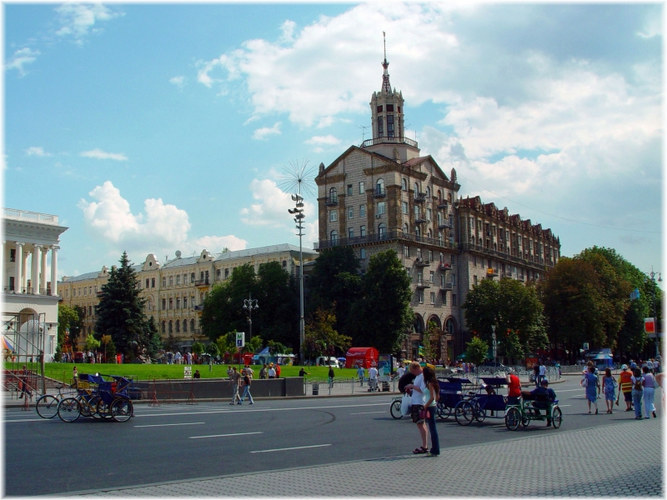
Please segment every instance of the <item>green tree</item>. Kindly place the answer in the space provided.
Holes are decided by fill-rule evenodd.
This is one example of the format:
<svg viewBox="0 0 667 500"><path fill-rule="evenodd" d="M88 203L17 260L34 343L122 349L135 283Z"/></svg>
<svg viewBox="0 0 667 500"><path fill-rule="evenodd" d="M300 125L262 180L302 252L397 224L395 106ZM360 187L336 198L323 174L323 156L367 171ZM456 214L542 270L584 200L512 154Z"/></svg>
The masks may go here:
<svg viewBox="0 0 667 500"><path fill-rule="evenodd" d="M437 359L438 348L442 335L442 330L437 326L435 322L431 321L428 324L423 336L422 345L422 355L426 361L431 361Z"/></svg>
<svg viewBox="0 0 667 500"><path fill-rule="evenodd" d="M322 355L333 356L338 352L344 352L351 346L351 338L338 332L335 328L336 319L333 310L317 309L305 326L305 349L307 357L316 357Z"/></svg>
<svg viewBox="0 0 667 500"><path fill-rule="evenodd" d="M489 344L479 337L475 335L466 345L466 360L478 366L486 359L489 348Z"/></svg>
<svg viewBox="0 0 667 500"><path fill-rule="evenodd" d="M156 357L158 353L163 347L162 341L153 317L149 316L145 324L145 328L146 332L145 334L148 339L148 343L146 347L146 354L152 358Z"/></svg>
<svg viewBox="0 0 667 500"><path fill-rule="evenodd" d="M96 335L100 337L105 334L111 335L117 350L123 353L127 359L132 360L147 347L150 341L148 334L147 320L143 311L145 300L140 295L141 291L136 274L130 263L126 252L123 253L120 259L120 267L113 266L109 274L108 282L101 288L100 301L96 307L97 316L95 329Z"/></svg>
<svg viewBox="0 0 667 500"><path fill-rule="evenodd" d="M255 317L258 325L257 331L263 338L272 340L292 346L299 346L299 291L295 280L291 279L289 274L278 261L260 264L257 276L257 296L253 292L253 297L258 299L259 308L253 315L253 335L255 331Z"/></svg>
<svg viewBox="0 0 667 500"><path fill-rule="evenodd" d="M85 340L85 347L86 351L96 352L99 348L101 344L100 340L96 339L93 335L94 334L88 334L88 335Z"/></svg>
<svg viewBox="0 0 667 500"><path fill-rule="evenodd" d="M387 250L374 255L370 259L367 271L362 278L362 299L357 301L353 310L355 321L353 339L356 345L374 346L382 353L397 353L406 337L415 315L410 307L411 292L410 280L398 256L394 250Z"/></svg>
<svg viewBox="0 0 667 500"><path fill-rule="evenodd" d="M81 319L77 310L77 309L62 303L58 305L58 319L57 344L55 357L58 361L68 338L68 332L70 343L72 340L73 331L77 337L81 327Z"/></svg>
<svg viewBox="0 0 667 500"><path fill-rule="evenodd" d="M236 352L236 331L232 331L219 336L215 341L218 347L221 356L225 362L228 362L234 352Z"/></svg>
<svg viewBox="0 0 667 500"><path fill-rule="evenodd" d="M204 345L200 342L193 342L192 347L191 345L192 353L198 355L196 356L201 356L205 349Z"/></svg>

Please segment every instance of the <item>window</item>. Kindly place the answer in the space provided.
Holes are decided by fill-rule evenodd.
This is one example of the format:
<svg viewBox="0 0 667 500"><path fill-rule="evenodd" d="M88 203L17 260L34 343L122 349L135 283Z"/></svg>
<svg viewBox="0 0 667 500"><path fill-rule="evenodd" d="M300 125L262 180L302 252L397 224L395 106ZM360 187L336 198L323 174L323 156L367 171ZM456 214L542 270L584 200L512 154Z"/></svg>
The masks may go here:
<svg viewBox="0 0 667 500"><path fill-rule="evenodd" d="M180 309L180 298L176 298L176 309Z"/></svg>
<svg viewBox="0 0 667 500"><path fill-rule="evenodd" d="M149 288L149 283L150 283L148 278L147 277L145 282L146 282L145 288Z"/></svg>
<svg viewBox="0 0 667 500"><path fill-rule="evenodd" d="M410 253L409 246L405 245L403 247L403 253L404 257L409 257L410 255Z"/></svg>
<svg viewBox="0 0 667 500"><path fill-rule="evenodd" d="M435 283L435 273L434 271L430 271L430 281L431 283Z"/></svg>
<svg viewBox="0 0 667 500"><path fill-rule="evenodd" d="M15 262L16 256L16 249L10 249L10 262Z"/></svg>
<svg viewBox="0 0 667 500"><path fill-rule="evenodd" d="M193 283L195 282L195 273L193 273L195 272L191 273L190 278L190 282Z"/></svg>
<svg viewBox="0 0 667 500"><path fill-rule="evenodd" d="M378 179L376 183L376 195L381 196L385 195L385 187L384 180L382 179Z"/></svg>
<svg viewBox="0 0 667 500"><path fill-rule="evenodd" d="M360 259L366 259L366 249L362 248L361 250L360 248Z"/></svg>
<svg viewBox="0 0 667 500"><path fill-rule="evenodd" d="M332 222L337 222L338 218L337 214L337 210L333 210L329 211L329 221Z"/></svg>
<svg viewBox="0 0 667 500"><path fill-rule="evenodd" d="M435 304L435 292L430 292L430 304L433 305Z"/></svg>
<svg viewBox="0 0 667 500"><path fill-rule="evenodd" d="M166 286L166 277L163 277L162 280L162 287L165 288Z"/></svg>
<svg viewBox="0 0 667 500"><path fill-rule="evenodd" d="M155 278L151 278L151 288L155 288Z"/></svg>
<svg viewBox="0 0 667 500"><path fill-rule="evenodd" d="M326 202L334 204L338 202L337 195L337 190L335 187L331 187L329 191L329 198Z"/></svg>
<svg viewBox="0 0 667 500"><path fill-rule="evenodd" d="M350 196L353 194L353 186L352 184L348 184L346 194Z"/></svg>
<svg viewBox="0 0 667 500"><path fill-rule="evenodd" d="M366 215L366 206L365 204L361 204L359 208L359 214L360 218L364 218Z"/></svg>
<svg viewBox="0 0 667 500"><path fill-rule="evenodd" d="M179 333L180 331L180 323L177 319L175 322L175 327L176 333Z"/></svg>
<svg viewBox="0 0 667 500"><path fill-rule="evenodd" d="M432 219L432 210L431 208L427 208L426 211L426 220L430 222Z"/></svg>
<svg viewBox="0 0 667 500"><path fill-rule="evenodd" d="M430 186L427 186L426 190L426 194L427 200L431 198L431 190Z"/></svg>
<svg viewBox="0 0 667 500"><path fill-rule="evenodd" d="M403 234L405 235L409 234L409 227L408 223L404 223L403 228Z"/></svg>
<svg viewBox="0 0 667 500"><path fill-rule="evenodd" d="M366 227L365 225L361 225L360 228L360 237L365 237L366 235Z"/></svg>
<svg viewBox="0 0 667 500"><path fill-rule="evenodd" d="M407 201L403 201L402 204L402 213L406 215L408 215L409 211L409 206Z"/></svg>
<svg viewBox="0 0 667 500"><path fill-rule="evenodd" d="M386 203L384 202L378 202L377 205L376 215L381 215L385 214L386 207Z"/></svg>
<svg viewBox="0 0 667 500"><path fill-rule="evenodd" d="M421 217L421 212L420 207L419 205L415 205L414 208L414 212L415 220L419 220Z"/></svg>
<svg viewBox="0 0 667 500"><path fill-rule="evenodd" d="M161 309L164 310L166 310L166 299L164 298L163 297L161 302L162 304Z"/></svg>
<svg viewBox="0 0 667 500"><path fill-rule="evenodd" d="M353 219L354 217L354 211L353 207L348 207L348 219Z"/></svg>
<svg viewBox="0 0 667 500"><path fill-rule="evenodd" d="M384 224L382 223L381 222L378 226L378 235L380 239L384 239L386 236L386 228Z"/></svg>
<svg viewBox="0 0 667 500"><path fill-rule="evenodd" d="M188 301L187 297L183 297L183 308L186 309L187 309L187 301Z"/></svg>
<svg viewBox="0 0 667 500"><path fill-rule="evenodd" d="M348 238L350 238L350 239L354 238L354 229L350 227L348 230Z"/></svg>
<svg viewBox="0 0 667 500"><path fill-rule="evenodd" d="M185 334L188 330L187 325L187 320L184 319L183 322L183 331Z"/></svg>
<svg viewBox="0 0 667 500"><path fill-rule="evenodd" d="M170 287L173 286L173 276L169 276L169 285Z"/></svg>
<svg viewBox="0 0 667 500"><path fill-rule="evenodd" d="M337 244L338 240L338 232L334 230L330 232L330 240L333 245Z"/></svg>
<svg viewBox="0 0 667 500"><path fill-rule="evenodd" d="M169 310L172 310L173 308L173 298L169 298L169 303L168 301L169 307L168 305Z"/></svg>
<svg viewBox="0 0 667 500"><path fill-rule="evenodd" d="M364 181L360 181L359 184L359 194L364 194L365 190L365 185Z"/></svg>
<svg viewBox="0 0 667 500"><path fill-rule="evenodd" d="M424 291L423 289L419 289L417 290L418 300L420 304L423 304L424 302Z"/></svg>
<svg viewBox="0 0 667 500"><path fill-rule="evenodd" d="M387 136L390 137L394 137L394 115L389 114L391 115L387 115Z"/></svg>
<svg viewBox="0 0 667 500"><path fill-rule="evenodd" d="M177 275L176 278L176 285L180 285L180 280L181 276L179 275Z"/></svg>
<svg viewBox="0 0 667 500"><path fill-rule="evenodd" d="M377 119L377 126L378 136L381 137L384 135L384 131L383 122L382 116L378 116Z"/></svg>
<svg viewBox="0 0 667 500"><path fill-rule="evenodd" d="M401 187L402 191L407 191L408 189L408 182L406 178L402 178L401 183Z"/></svg>

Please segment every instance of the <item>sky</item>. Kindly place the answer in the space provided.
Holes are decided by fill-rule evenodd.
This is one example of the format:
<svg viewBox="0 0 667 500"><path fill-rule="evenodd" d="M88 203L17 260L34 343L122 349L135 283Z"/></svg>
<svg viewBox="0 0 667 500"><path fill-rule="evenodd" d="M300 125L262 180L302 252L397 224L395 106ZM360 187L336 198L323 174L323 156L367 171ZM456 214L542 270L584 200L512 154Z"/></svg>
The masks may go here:
<svg viewBox="0 0 667 500"><path fill-rule="evenodd" d="M612 248L642 271L662 272L663 110L663 8L661 4L581 4L436 2L374 2L366 3L155 3L57 4L4 3L4 79L3 207L55 214L67 229L60 241L57 277L74 276L116 264L124 250L137 265L151 252L163 263L179 250L185 256L285 243L300 244L292 217L287 213L300 176L305 202L305 249L317 242L317 192L314 180L321 162L327 166L348 148L371 137L370 97L382 87L383 32L392 87L403 92L407 136L418 141L422 155L432 155L446 174L456 167L461 197L476 196L553 231L560 239L562 256L572 256L595 245Z"/></svg>

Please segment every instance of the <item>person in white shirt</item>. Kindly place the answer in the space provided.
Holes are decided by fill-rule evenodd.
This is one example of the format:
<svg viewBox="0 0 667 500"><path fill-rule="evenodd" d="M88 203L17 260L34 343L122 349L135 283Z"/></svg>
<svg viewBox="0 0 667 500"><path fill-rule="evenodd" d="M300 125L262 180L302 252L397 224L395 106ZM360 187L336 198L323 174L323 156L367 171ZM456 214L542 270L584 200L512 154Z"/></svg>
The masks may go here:
<svg viewBox="0 0 667 500"><path fill-rule="evenodd" d="M427 440L428 436L426 423L422 414L424 407L424 395L425 385L422 368L418 362L414 361L409 366L410 372L416 376L412 384L408 384L405 388L407 391L411 391L411 416L413 421L417 426L422 442L422 446L413 450L413 454L424 454L428 453L428 445Z"/></svg>
<svg viewBox="0 0 667 500"><path fill-rule="evenodd" d="M378 386L378 371L377 369L374 365L369 368L369 391L373 391L377 390Z"/></svg>

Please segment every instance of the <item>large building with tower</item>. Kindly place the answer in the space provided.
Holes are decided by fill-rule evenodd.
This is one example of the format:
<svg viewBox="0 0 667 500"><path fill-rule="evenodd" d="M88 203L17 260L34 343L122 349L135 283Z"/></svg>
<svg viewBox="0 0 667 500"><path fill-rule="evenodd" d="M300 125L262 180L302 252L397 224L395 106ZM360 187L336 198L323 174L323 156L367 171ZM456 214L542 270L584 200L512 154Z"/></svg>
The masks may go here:
<svg viewBox="0 0 667 500"><path fill-rule="evenodd" d="M401 92L391 87L385 53L381 89L371 95L372 137L358 146L351 146L328 166L321 164L316 180L318 188L319 239L317 250L340 246L352 246L363 270L373 254L392 248L399 255L412 282L412 308L415 314L413 328L403 349L405 357L417 357L426 327L433 325L441 333L438 358L446 362L463 351L468 340L462 307L468 291L481 279L508 277L526 282L539 279L560 258L560 241L551 231L489 203L483 203L479 197L462 197L455 169L449 169L449 176L431 155L422 155L416 141L405 137L404 99Z"/></svg>

